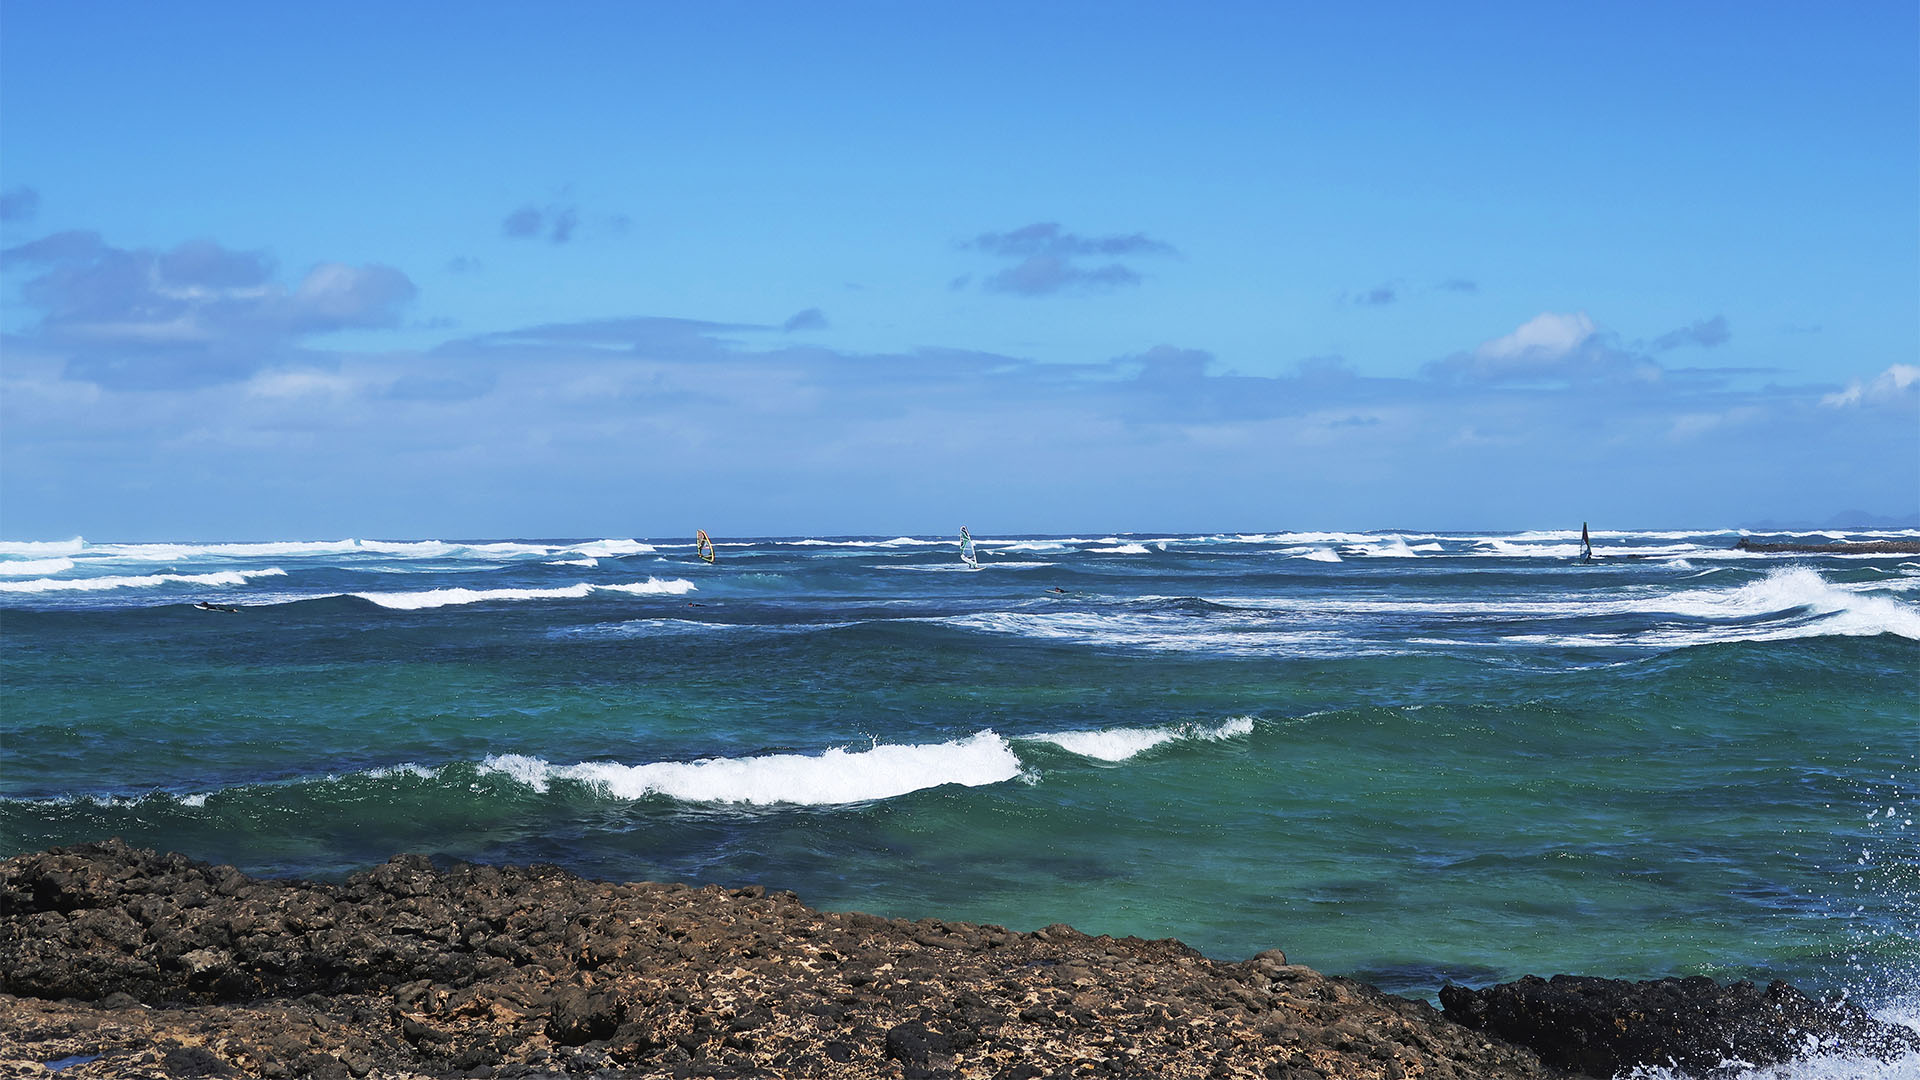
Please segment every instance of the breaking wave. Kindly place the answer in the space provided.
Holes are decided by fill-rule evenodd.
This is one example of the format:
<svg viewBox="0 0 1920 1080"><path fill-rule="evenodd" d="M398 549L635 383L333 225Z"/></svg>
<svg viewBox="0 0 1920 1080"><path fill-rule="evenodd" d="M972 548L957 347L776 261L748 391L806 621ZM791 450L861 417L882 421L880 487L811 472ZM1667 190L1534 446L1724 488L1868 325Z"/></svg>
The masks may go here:
<svg viewBox="0 0 1920 1080"><path fill-rule="evenodd" d="M398 610L418 610L487 602L565 599L582 599L601 591L637 595L683 595L697 590L693 583L684 579L661 580L650 578L645 582L606 584L579 583L564 587L540 589L519 589L509 588L485 590L446 588L413 592L362 593L348 594L386 608Z"/></svg>
<svg viewBox="0 0 1920 1080"><path fill-rule="evenodd" d="M26 581L0 581L0 592L40 593L66 591L100 591L125 588L151 588L163 585L241 586L258 577L285 576L285 571L276 567L253 571L224 571L202 574L167 574L81 578L43 578Z"/></svg>
<svg viewBox="0 0 1920 1080"><path fill-rule="evenodd" d="M1101 730L1060 732L1021 736L1022 740L1050 743L1077 755L1110 762L1124 761L1154 748L1177 740L1216 741L1251 734L1256 722L1252 716L1242 716L1217 725L1186 724L1168 727L1146 728L1117 728Z"/></svg>
<svg viewBox="0 0 1920 1080"><path fill-rule="evenodd" d="M975 787L1007 781L1020 776L1021 764L1005 740L989 730L959 740L929 745L875 745L865 750L832 749L818 755L785 754L629 765L612 762L587 762L559 767L537 757L510 754L487 757L481 771L503 774L541 793L557 780L576 781L615 799L636 800L656 795L689 802L755 805L838 805L882 800L948 784Z"/></svg>

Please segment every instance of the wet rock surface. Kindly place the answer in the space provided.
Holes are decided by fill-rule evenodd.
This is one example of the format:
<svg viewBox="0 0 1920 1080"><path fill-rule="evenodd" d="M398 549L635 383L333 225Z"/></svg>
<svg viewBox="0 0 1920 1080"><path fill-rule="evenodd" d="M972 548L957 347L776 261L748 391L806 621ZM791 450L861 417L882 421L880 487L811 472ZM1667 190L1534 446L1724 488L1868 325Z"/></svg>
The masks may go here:
<svg viewBox="0 0 1920 1080"><path fill-rule="evenodd" d="M446 866L405 855L336 884L268 880L111 841L15 857L0 867L0 1076L125 1077L803 1077L874 1078L1237 1077L1282 1080L1567 1076L1512 1040L1533 1039L1563 1067L1588 1068L1593 1058L1563 1051L1595 1044L1573 1013L1483 991L1458 1001L1469 1028L1429 1006L1292 964L1276 950L1233 965L1210 960L1176 941L1087 936L1063 925L1020 934L994 926L813 911L788 892L590 881L551 867ZM1794 1010L1790 989L1735 990L1746 1006ZM1544 1020L1524 1031L1508 1015ZM1639 1000L1594 1008L1642 1009Z"/></svg>
<svg viewBox="0 0 1920 1080"><path fill-rule="evenodd" d="M1887 1059L1920 1052L1920 1034L1874 1020L1858 1006L1844 1001L1814 1001L1782 981L1763 988L1745 980L1724 986L1704 977L1636 982L1564 975L1546 979L1531 977L1478 990L1448 986L1439 995L1447 1018L1533 1049L1549 1064L1604 1079L1641 1066L1675 1068L1693 1076L1708 1076L1731 1060L1763 1067L1795 1060L1815 1051Z"/></svg>

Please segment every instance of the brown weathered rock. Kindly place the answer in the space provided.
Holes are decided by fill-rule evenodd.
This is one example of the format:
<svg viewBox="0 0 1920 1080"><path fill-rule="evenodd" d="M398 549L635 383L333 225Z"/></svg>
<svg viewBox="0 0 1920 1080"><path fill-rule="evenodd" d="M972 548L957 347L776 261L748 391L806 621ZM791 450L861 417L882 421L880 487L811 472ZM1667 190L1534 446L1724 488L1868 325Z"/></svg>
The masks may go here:
<svg viewBox="0 0 1920 1080"><path fill-rule="evenodd" d="M1028 935L988 926L812 911L787 892L587 881L549 867L449 867L406 855L335 885L250 879L233 871L106 842L17 857L0 864L1 1075L29 1075L46 1062L81 1056L61 1077L223 1075L258 1077L559 1076L969 1077L1308 1077L1557 1077L1531 1053L1449 1022L1431 1007L1288 963L1276 950L1236 965L1213 962L1178 942L1088 936L1058 924Z"/></svg>

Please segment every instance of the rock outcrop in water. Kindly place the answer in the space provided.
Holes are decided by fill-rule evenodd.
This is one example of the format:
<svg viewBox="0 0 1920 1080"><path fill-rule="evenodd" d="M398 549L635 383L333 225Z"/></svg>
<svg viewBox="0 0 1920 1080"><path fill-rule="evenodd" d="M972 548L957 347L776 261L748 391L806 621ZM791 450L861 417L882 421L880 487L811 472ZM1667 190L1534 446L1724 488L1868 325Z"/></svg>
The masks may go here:
<svg viewBox="0 0 1920 1080"><path fill-rule="evenodd" d="M1294 965L1274 951L1235 965L1211 961L1178 942L1086 936L1062 925L1022 934L991 926L817 912L786 892L589 881L550 867L436 866L420 856L401 856L337 885L268 880L111 841L16 857L0 864L0 1075L41 1075L49 1062L65 1077L258 1076L268 1077L551 1076L926 1078L1237 1077L1263 1080L1564 1077L1520 1041L1571 1067L1592 1069L1601 1030L1632 1031L1657 991L1610 998L1573 991L1599 981L1528 980L1483 991L1447 992L1469 1028L1426 1005ZM1813 1005L1784 987L1760 991L1729 987L1724 1010L1665 1008L1706 1032L1738 1031L1785 1015L1811 1035ZM1668 981L1695 1003L1720 990L1709 980Z"/></svg>
<svg viewBox="0 0 1920 1080"><path fill-rule="evenodd" d="M1762 542L1743 537L1735 543L1734 549L1760 553L1862 554L1920 554L1920 541L1867 541L1861 542L1812 544L1788 542Z"/></svg>
<svg viewBox="0 0 1920 1080"><path fill-rule="evenodd" d="M1694 1076L1707 1076L1730 1060L1760 1066L1795 1060L1815 1050L1855 1057L1888 1059L1920 1052L1920 1033L1876 1021L1856 1004L1813 1000L1781 981L1762 988L1744 980L1724 987L1705 977L1636 982L1562 975L1547 979L1531 977L1478 990L1448 985L1439 994L1447 1018L1537 1051L1545 1062L1593 1077L1609 1078L1639 1066L1672 1067Z"/></svg>

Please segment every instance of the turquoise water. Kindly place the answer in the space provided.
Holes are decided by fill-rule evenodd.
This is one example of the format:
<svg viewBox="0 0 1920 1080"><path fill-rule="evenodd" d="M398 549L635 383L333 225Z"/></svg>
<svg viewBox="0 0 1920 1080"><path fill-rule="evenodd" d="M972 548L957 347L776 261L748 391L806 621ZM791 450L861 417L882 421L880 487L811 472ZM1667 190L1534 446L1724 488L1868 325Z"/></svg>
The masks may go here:
<svg viewBox="0 0 1920 1080"><path fill-rule="evenodd" d="M1915 1001L1920 958L1920 604L1920 557L1748 556L1724 532L1597 533L1598 563L1579 563L1578 533L1312 534L980 538L981 570L961 566L955 538L727 540L711 567L675 540L127 545L0 544L0 839L8 854L113 835L266 874L336 877L407 850L489 862L552 862L594 876L788 887L818 907L1181 939L1224 960L1279 946L1297 961L1416 995L1535 973L1780 978L1897 1007Z"/></svg>

